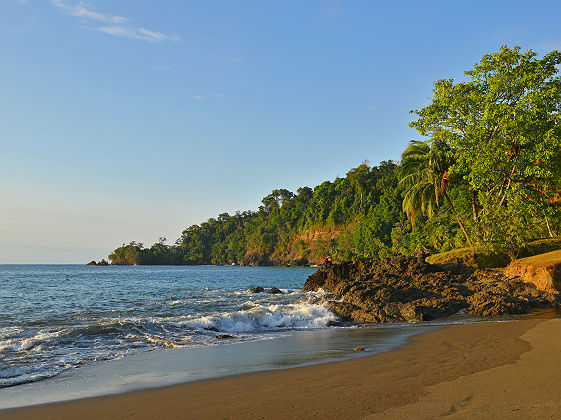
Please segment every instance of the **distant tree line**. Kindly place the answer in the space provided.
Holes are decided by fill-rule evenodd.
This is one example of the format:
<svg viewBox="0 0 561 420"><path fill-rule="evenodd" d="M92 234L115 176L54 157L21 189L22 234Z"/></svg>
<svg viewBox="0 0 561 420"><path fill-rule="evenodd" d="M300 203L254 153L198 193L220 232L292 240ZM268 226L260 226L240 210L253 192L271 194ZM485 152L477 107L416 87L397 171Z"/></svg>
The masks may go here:
<svg viewBox="0 0 561 420"><path fill-rule="evenodd" d="M291 265L319 263L329 254L336 260L384 257L400 253L409 254L417 251L440 252L466 246L481 246L499 250L514 258L525 243L534 239L559 235L561 230L561 83L557 67L561 62L561 53L554 51L539 59L533 51L521 52L519 47L509 48L505 46L499 52L487 55L466 74L470 81L456 83L450 79L435 81L432 102L421 110L411 111L418 117L410 125L428 140L410 142L399 164L389 160L371 168L366 161L340 178L324 182L314 188L302 187L294 193L285 189L274 190L264 198L258 210L224 214L185 229L174 245L167 245L164 237L147 249L136 241L119 247L109 256L113 264L202 264Z"/></svg>

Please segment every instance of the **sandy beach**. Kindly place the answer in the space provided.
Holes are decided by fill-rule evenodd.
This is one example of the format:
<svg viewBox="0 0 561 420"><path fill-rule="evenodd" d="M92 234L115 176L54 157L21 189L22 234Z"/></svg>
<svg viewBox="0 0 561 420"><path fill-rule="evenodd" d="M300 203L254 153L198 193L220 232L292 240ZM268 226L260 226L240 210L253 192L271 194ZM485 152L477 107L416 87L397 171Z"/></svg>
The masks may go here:
<svg viewBox="0 0 561 420"><path fill-rule="evenodd" d="M212 419L283 418L430 418L445 416L455 418L527 418L561 417L559 398L561 392L561 319L482 323L454 326L412 338L410 343L395 351L347 361L275 371L262 372L201 381L163 388L0 412L1 419L72 419L133 418L137 419L176 418Z"/></svg>

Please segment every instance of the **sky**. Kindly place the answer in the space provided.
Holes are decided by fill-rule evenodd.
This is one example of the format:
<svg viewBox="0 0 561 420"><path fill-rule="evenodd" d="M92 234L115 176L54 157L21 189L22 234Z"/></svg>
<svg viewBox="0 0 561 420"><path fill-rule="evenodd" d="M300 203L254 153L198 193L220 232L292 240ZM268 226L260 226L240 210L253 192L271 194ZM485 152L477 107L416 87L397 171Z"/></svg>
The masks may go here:
<svg viewBox="0 0 561 420"><path fill-rule="evenodd" d="M262 198L276 188L297 189L341 177L366 159L374 166L384 160L397 160L409 141L421 137L407 125L414 117L408 112L428 104L435 79L447 78L458 80L484 55L507 45L536 50L540 55L561 47L561 1L430 1L324 0L243 1L233 0L0 0L0 263L83 263L104 258L119 245L135 240L150 245L163 236L172 244L186 227L222 213L257 209Z"/></svg>

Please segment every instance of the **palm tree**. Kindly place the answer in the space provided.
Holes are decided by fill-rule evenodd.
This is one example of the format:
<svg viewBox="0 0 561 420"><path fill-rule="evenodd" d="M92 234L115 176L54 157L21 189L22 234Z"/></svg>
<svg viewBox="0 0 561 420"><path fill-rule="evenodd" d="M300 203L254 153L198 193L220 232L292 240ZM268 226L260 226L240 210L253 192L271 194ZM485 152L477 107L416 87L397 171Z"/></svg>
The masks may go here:
<svg viewBox="0 0 561 420"><path fill-rule="evenodd" d="M419 212L432 218L439 203L439 199L441 195L445 197L469 245L473 245L446 191L450 180L448 170L452 163L449 146L441 140L433 139L430 146L427 142L411 141L402 155L402 177L399 184L405 186L404 196L402 205L404 212L411 215L412 223L414 223L415 214Z"/></svg>

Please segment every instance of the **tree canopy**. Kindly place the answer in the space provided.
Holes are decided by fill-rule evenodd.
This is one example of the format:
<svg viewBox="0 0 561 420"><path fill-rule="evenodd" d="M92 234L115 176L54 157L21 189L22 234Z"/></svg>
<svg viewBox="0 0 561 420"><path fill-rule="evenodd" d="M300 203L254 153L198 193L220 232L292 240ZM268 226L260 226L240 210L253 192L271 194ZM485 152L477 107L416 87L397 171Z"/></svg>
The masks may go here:
<svg viewBox="0 0 561 420"><path fill-rule="evenodd" d="M557 67L561 62L561 53L554 51L539 59L534 51L521 52L519 47L510 48L503 46L499 52L484 55L481 61L465 73L469 80L456 83L452 78L435 81L431 104L420 110L412 111L418 118L410 124L422 135L435 137L447 144L453 152L454 161L449 168L450 179L456 179L473 197L472 209L474 224L472 228L479 242L501 244L512 239L519 243L536 234L536 223L545 226L547 218L556 217L557 207L550 201L558 189L561 172L561 84Z"/></svg>
<svg viewBox="0 0 561 420"><path fill-rule="evenodd" d="M495 248L514 257L526 241L560 234L561 225L561 80L558 75L561 53L554 51L540 58L531 50L522 53L519 47L510 48L503 46L498 52L484 55L479 63L465 73L465 80L441 79L434 83L433 95L428 105L412 112L417 118L409 124L425 139L410 142L403 154L401 164L390 161L371 167L367 161L349 171L344 177L322 183L314 188L303 187L294 192L277 188L266 196L257 210L222 214L184 230L174 245L167 245L164 237L148 249L135 241L117 248L109 257L116 264L295 264L320 263L329 254L338 260L383 257L399 253L410 254L416 251L439 252L470 245Z"/></svg>

